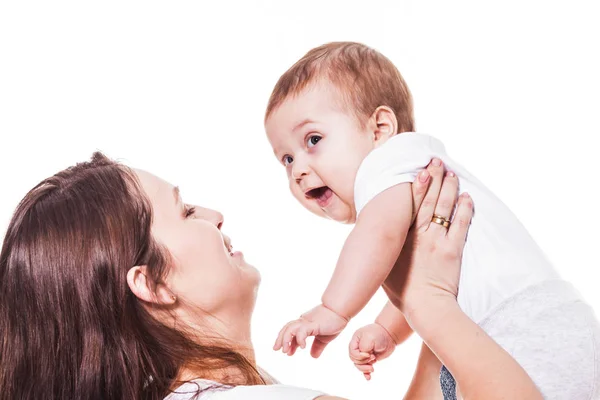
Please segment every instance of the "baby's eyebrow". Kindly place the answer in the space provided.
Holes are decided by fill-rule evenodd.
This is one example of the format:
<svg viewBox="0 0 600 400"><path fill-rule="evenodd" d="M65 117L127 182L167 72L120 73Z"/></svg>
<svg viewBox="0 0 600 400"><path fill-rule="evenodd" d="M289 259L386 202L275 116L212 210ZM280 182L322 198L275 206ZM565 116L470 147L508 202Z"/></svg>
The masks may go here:
<svg viewBox="0 0 600 400"><path fill-rule="evenodd" d="M306 125L310 123L314 123L314 121L308 118L307 118L296 124L296 125L292 130L292 132L294 132Z"/></svg>
<svg viewBox="0 0 600 400"><path fill-rule="evenodd" d="M294 126L291 131L293 135L293 133L294 133L306 125L311 123L315 123L315 121L309 118L305 118ZM273 147L273 152L276 157L279 157L279 153L281 153L280 149L276 147Z"/></svg>

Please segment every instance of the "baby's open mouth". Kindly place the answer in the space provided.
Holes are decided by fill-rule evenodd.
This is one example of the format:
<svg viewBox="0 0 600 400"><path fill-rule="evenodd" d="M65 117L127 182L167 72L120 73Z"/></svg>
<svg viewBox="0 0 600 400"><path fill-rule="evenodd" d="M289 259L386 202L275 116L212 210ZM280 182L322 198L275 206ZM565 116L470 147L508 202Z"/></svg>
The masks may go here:
<svg viewBox="0 0 600 400"><path fill-rule="evenodd" d="M315 188L306 192L305 195L308 199L315 199L320 207L325 207L328 205L329 201L332 197L333 193L331 189L326 186Z"/></svg>

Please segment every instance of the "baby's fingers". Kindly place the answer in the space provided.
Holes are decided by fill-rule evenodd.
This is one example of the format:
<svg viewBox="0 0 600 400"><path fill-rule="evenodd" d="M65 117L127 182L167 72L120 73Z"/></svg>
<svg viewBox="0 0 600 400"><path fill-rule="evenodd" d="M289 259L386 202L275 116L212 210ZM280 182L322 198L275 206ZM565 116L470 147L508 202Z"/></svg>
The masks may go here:
<svg viewBox="0 0 600 400"><path fill-rule="evenodd" d="M290 349L290 345L292 341L295 341L296 332L298 328L298 324L292 324L291 326L287 328L283 335L283 351L284 353L288 353Z"/></svg>
<svg viewBox="0 0 600 400"><path fill-rule="evenodd" d="M315 335L315 328L314 324L307 321L302 320L298 320L291 324L286 331L283 336L283 352L291 355L293 355L289 353L291 346L292 342L296 348L299 344L303 349L306 345L306 337Z"/></svg>
<svg viewBox="0 0 600 400"><path fill-rule="evenodd" d="M363 373L363 374L367 380L370 380L371 376L371 375L374 371L374 367L371 365L358 365L356 366L359 371Z"/></svg>
<svg viewBox="0 0 600 400"><path fill-rule="evenodd" d="M375 355L371 354L367 357L359 360L354 360L354 363L357 365L371 365L375 363L377 359Z"/></svg>
<svg viewBox="0 0 600 400"><path fill-rule="evenodd" d="M293 356L295 353L298 347L298 343L296 339L297 338L293 338L290 344L290 348L287 354L289 355L287 356Z"/></svg>
<svg viewBox="0 0 600 400"><path fill-rule="evenodd" d="M296 335L296 339L297 343L302 349L306 349L306 339L311 333L306 327L302 327L304 328L298 330Z"/></svg>
<svg viewBox="0 0 600 400"><path fill-rule="evenodd" d="M355 362L364 362L370 360L373 356L371 353L356 351L357 352L351 351L350 354L350 358Z"/></svg>
<svg viewBox="0 0 600 400"><path fill-rule="evenodd" d="M358 359L367 358L371 355L367 352L363 352L359 349L360 337L359 335L355 334L351 340L348 347L350 358L354 359Z"/></svg>
<svg viewBox="0 0 600 400"><path fill-rule="evenodd" d="M351 348L350 351L350 357L352 361L356 364L368 364L374 362L375 359L376 361L376 355L372 352L362 351L357 348Z"/></svg>
<svg viewBox="0 0 600 400"><path fill-rule="evenodd" d="M286 324L280 331L273 347L273 350L277 351L281 349L283 345L283 341L284 335L289 326L296 321L291 321Z"/></svg>
<svg viewBox="0 0 600 400"><path fill-rule="evenodd" d="M355 334L351 341L349 345L349 352L351 358L359 360L363 360L371 358L374 353L374 345L373 341L363 337L359 334Z"/></svg>

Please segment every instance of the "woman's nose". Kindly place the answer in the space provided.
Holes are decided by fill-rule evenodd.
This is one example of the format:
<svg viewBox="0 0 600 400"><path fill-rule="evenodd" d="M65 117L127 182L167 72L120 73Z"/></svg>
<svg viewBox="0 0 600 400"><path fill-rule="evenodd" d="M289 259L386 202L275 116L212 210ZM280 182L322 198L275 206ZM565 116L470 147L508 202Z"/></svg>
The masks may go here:
<svg viewBox="0 0 600 400"><path fill-rule="evenodd" d="M224 220L223 214L215 210L210 209L202 207L197 207L196 216L198 218L200 218L212 223L219 229L222 227Z"/></svg>

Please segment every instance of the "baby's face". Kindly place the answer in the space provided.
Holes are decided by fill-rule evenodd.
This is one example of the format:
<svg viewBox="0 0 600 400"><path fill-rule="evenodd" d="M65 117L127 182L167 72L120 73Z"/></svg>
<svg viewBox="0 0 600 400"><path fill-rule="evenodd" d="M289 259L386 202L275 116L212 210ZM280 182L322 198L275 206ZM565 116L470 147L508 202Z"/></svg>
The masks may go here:
<svg viewBox="0 0 600 400"><path fill-rule="evenodd" d="M276 156L286 170L291 192L300 203L311 212L344 223L354 223L356 218L354 202L354 183L357 171L362 161L375 146L373 138L349 111L345 111L336 89L332 86L324 83L311 85L297 96L292 96L275 109L266 121L265 126L267 135Z"/></svg>

